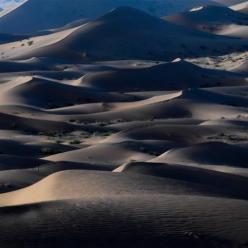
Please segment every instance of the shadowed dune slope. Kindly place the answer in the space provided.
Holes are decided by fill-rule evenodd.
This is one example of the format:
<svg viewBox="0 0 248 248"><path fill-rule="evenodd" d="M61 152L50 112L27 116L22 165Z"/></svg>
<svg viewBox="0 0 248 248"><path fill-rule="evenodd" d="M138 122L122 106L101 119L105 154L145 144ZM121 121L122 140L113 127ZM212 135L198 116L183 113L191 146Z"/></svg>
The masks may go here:
<svg viewBox="0 0 248 248"><path fill-rule="evenodd" d="M78 87L58 82L58 81L46 78L35 76L36 77L31 77L25 82L18 82L12 86L11 83L2 86L4 93L2 93L2 102L6 103L11 102L12 104L16 102L17 104L30 105L46 108L52 108L73 105L77 103L104 102L121 100L124 101L132 99L133 98L125 95L118 94L102 93L98 93L82 87Z"/></svg>
<svg viewBox="0 0 248 248"><path fill-rule="evenodd" d="M63 117L63 119L75 118L80 121L84 121L88 122L93 121L126 121L149 120L168 118L188 118L192 117L198 119L206 120L222 118L222 117L233 118L247 114L247 109L242 106L247 106L247 100L241 96L232 96L213 92L210 92L204 89L190 89L184 91L180 94L168 99L161 97L154 101L157 98L152 98L148 101L136 102L132 105L125 105L125 104L110 111L88 114ZM232 87L228 88L231 92Z"/></svg>
<svg viewBox="0 0 248 248"><path fill-rule="evenodd" d="M117 173L138 174L147 175L165 178L173 178L179 180L211 186L216 188L226 194L232 197L236 197L242 199L247 199L248 195L248 192L243 190L246 187L248 178L246 177L224 173L196 167L185 166L183 165L155 163L149 162L131 162L121 166L113 171Z"/></svg>
<svg viewBox="0 0 248 248"><path fill-rule="evenodd" d="M218 165L222 165L247 168L247 161L248 157L247 148L235 145L233 145L217 142L212 142L208 143L204 143L195 145L190 147L182 148L171 150L153 160L155 162L161 162L176 163L189 164Z"/></svg>
<svg viewBox="0 0 248 248"><path fill-rule="evenodd" d="M237 75L222 71L209 70L197 66L185 61L180 61L178 62L166 63L143 69L126 69L111 71L106 71L95 73L90 73L85 75L82 80L81 85L84 85L100 89L112 91L133 91L166 90L171 90L184 89L198 87L204 87L226 85L245 84L245 80Z"/></svg>

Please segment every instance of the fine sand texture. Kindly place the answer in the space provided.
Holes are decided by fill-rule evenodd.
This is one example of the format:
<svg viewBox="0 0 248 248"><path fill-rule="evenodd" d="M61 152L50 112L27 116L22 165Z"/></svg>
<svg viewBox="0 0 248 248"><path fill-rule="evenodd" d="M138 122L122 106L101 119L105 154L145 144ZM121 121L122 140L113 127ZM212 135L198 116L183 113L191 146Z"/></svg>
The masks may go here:
<svg viewBox="0 0 248 248"><path fill-rule="evenodd" d="M22 35L14 32L0 36L0 248L151 248L245 248L248 244L248 57L247 15L245 3L228 8L223 6L201 6L204 1L163 1L157 0L127 1L127 7L110 8L126 1L107 1L103 8L94 9L93 1L75 1L75 3L85 3L85 12L72 12L74 8L63 11L65 1L60 1L61 11L67 16L51 16L47 22L39 22L42 13L52 13L52 2L37 14L37 7L41 5L41 0L30 0L0 19L0 29L21 14L25 15L19 24L31 19L35 21L22 28ZM165 7L164 2L176 4L170 8L188 12L160 14ZM218 1L224 4L235 5L238 1ZM130 8L135 6L143 2L139 9Z"/></svg>

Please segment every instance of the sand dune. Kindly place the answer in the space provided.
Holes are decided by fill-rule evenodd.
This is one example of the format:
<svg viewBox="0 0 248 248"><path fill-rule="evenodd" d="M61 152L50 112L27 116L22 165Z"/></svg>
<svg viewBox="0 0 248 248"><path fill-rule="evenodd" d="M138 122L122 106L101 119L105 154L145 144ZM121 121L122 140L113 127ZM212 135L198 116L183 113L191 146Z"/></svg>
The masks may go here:
<svg viewBox="0 0 248 248"><path fill-rule="evenodd" d="M222 35L238 37L247 39L248 37L247 32L248 28L247 24L246 26L242 25L228 25L230 26L225 26L224 25L223 30L218 31L217 34Z"/></svg>
<svg viewBox="0 0 248 248"><path fill-rule="evenodd" d="M145 11L153 15L162 16L168 13L174 13L180 11L187 10L193 7L205 4L217 4L213 1L207 0L180 0L176 1L170 0L165 1L155 0L86 0L82 1L78 0L71 1L67 0L53 0L52 2L48 0L29 0L13 11L1 18L0 23L0 28L3 32L20 33L36 33L39 31L60 27L64 25L78 20L79 19L90 19L98 17L104 14L114 8L121 6L128 6Z"/></svg>
<svg viewBox="0 0 248 248"><path fill-rule="evenodd" d="M180 57L215 55L225 54L227 52L245 50L246 46L245 41L228 37L220 37L191 29L179 26L149 15L141 11L126 7L121 7L110 12L104 16L80 27L63 39L55 43L51 44L37 42L36 45L23 48L18 48L19 52L15 51L9 47L10 52L7 53L7 58L14 58L47 57L66 58L80 61L97 60L140 59L149 59L157 60L174 59ZM100 36L101 42L97 42ZM129 16L128 20L125 16ZM52 33L49 37L53 37ZM44 38L50 40L51 38ZM0 52L2 47L0 45ZM107 38L111 36L111 39Z"/></svg>
<svg viewBox="0 0 248 248"><path fill-rule="evenodd" d="M123 248L129 247L208 248L245 248L248 242L248 190L248 90L246 17L244 13L224 7L203 7L210 1L196 0L125 0L127 7L120 7L109 12L109 8L119 6L124 0L101 0L105 4L93 5L100 0L70 1L29 0L19 8L0 19L1 33L6 28L24 33L24 37L13 34L0 36L0 80L0 248L52 248L56 247ZM158 18L170 4L169 13L179 8L181 12L193 8L190 12L176 15L183 23L177 24ZM203 23L207 25L218 25L218 35L201 31ZM237 2L230 0L220 1L227 5ZM130 8L141 4L138 10ZM26 32L36 33L30 36ZM234 38L225 35L240 36Z"/></svg>
<svg viewBox="0 0 248 248"><path fill-rule="evenodd" d="M234 200L205 196L212 191L198 196L191 193L196 192L192 184L188 184L181 181L145 176L111 174L107 173L90 173L75 171L68 171L53 175L26 189L2 195L1 205L6 207L1 209L1 215L5 220L0 226L8 228L11 233L20 236L20 243L24 242L31 245L38 241L41 246L48 244L47 235L54 226L61 226L52 237L63 237L65 233L74 239L55 238L52 244L65 246L71 244L80 244L83 240L87 241L87 248L92 242L92 238L99 238L104 247L107 239L116 244L122 239L125 245L129 244L134 248L132 240L134 237L139 247L145 243L138 241L139 237L147 233L146 245L158 238L158 245L166 243L172 246L183 244L187 247L196 247L204 243L211 245L215 244L238 245L247 241L246 231L247 219L242 217L247 207L246 201L240 200ZM10 213L17 208L21 211L16 214L18 227L23 227L33 222L32 230L22 228L22 232L10 224ZM194 237L188 233L192 230L197 230L200 226L201 233ZM41 219L38 223L33 220L41 213L47 217ZM19 219L20 214L27 211L33 211L31 215L27 214ZM207 188L197 185L198 194ZM40 231L45 235L42 239L37 236ZM70 213L66 219L60 217L66 213ZM2 232L1 236L9 237L6 232ZM201 220L195 218L196 213L201 216ZM121 217L124 213L128 215L128 219ZM109 186L109 182L117 186L113 188ZM95 228L101 231L93 235ZM166 234L161 234L161 230L166 230ZM230 223L236 227L230 229ZM141 229L139 223L144 223ZM4 239L1 244L7 244ZM177 204L179 199L182 204ZM71 211L76 207L77 211ZM26 239L28 233L30 238ZM111 208L111 212L106 210ZM119 234L117 239L115 234ZM96 247L99 242L95 242ZM212 214L208 213L210 209ZM69 181L70 187L67 186Z"/></svg>
<svg viewBox="0 0 248 248"><path fill-rule="evenodd" d="M240 65L239 66L234 68L233 71L240 73L245 73L243 74L247 73L248 63L246 60L245 62Z"/></svg>
<svg viewBox="0 0 248 248"><path fill-rule="evenodd" d="M19 130L24 131L30 133L36 133L43 132L53 134L51 133L62 132L60 133L72 131L78 129L79 129L83 128L75 125L76 124L72 124L56 121L42 120L38 120L33 118L29 118L21 117L13 115L0 113L1 119L2 120L0 126L1 129L6 130Z"/></svg>
<svg viewBox="0 0 248 248"><path fill-rule="evenodd" d="M165 17L165 19L178 24L197 29L203 31L221 35L232 36L236 37L247 38L246 32L248 23L247 15L245 13L241 13L227 7L217 6L207 6L203 8L196 11L191 11L179 14L173 16Z"/></svg>
<svg viewBox="0 0 248 248"><path fill-rule="evenodd" d="M132 162L123 165L117 168L114 172L118 173L135 174L150 175L158 177L167 178L171 178L184 181L217 187L220 191L225 192L233 197L235 197L243 199L247 199L247 192L242 190L247 186L247 177L235 175L230 174L226 173L209 170L203 168L195 167L180 165L172 164L174 165L159 163L136 162Z"/></svg>
<svg viewBox="0 0 248 248"><path fill-rule="evenodd" d="M142 69L129 69L110 71L106 71L95 73L90 73L85 75L82 80L81 85L92 87L99 89L119 91L140 91L163 90L174 90L198 87L216 86L232 84L244 83L245 81L237 75L219 71L204 69L184 61L177 62L167 63Z"/></svg>
<svg viewBox="0 0 248 248"><path fill-rule="evenodd" d="M101 144L89 147L74 151L63 153L56 155L45 157L46 160L53 161L66 161L73 162L86 163L100 165L107 168L112 169L121 164L132 160L145 161L153 158L153 156L146 154L141 151L139 151L139 147L132 146L132 143L125 142L118 144ZM106 153L110 151L114 154L110 158L106 158Z"/></svg>
<svg viewBox="0 0 248 248"><path fill-rule="evenodd" d="M214 128L210 128L201 126L194 125L190 125L163 123L156 122L152 123L145 125L146 124L141 124L136 127L131 128L123 131L111 136L106 140L109 142L119 142L127 139L131 140L131 139L143 141L141 140L164 140L174 142L177 144L185 144L196 143L204 140L204 137L206 137L217 132Z"/></svg>
<svg viewBox="0 0 248 248"><path fill-rule="evenodd" d="M15 155L24 156L27 154L31 153L33 157L37 156L38 157L44 157L44 155L51 153L56 153L68 151L73 149L73 147L63 145L59 144L47 143L37 143L32 142L25 144L16 141L2 140L4 139L0 140L0 153L3 154Z"/></svg>
<svg viewBox="0 0 248 248"><path fill-rule="evenodd" d="M32 36L26 37L28 38L22 37L13 42L2 44L0 47L1 57L5 59L7 59L15 56L19 56L23 54L24 53L29 53L35 49L36 49L48 46L52 44L55 44L69 35L82 26L71 28L50 34L31 37ZM32 57L36 57L34 56L29 56L28 59Z"/></svg>
<svg viewBox="0 0 248 248"><path fill-rule="evenodd" d="M208 143L198 144L195 146L177 149L169 151L153 160L155 162L181 163L182 164L192 164L215 165L221 165L239 167L243 167L247 168L247 148L228 144L220 143L212 142L214 143ZM224 153L225 157L223 158Z"/></svg>
<svg viewBox="0 0 248 248"><path fill-rule="evenodd" d="M12 206L52 201L96 197L103 197L106 195L115 195L118 191L120 195L152 194L156 192L159 194L167 194L169 193L180 194L184 193L191 194L195 191L201 191L201 189L195 189L189 184L175 180L165 180L147 176L141 177L134 175L129 175L106 172L69 171L56 173L29 187L15 192L4 194L0 201L1 207L6 206ZM116 187L114 189L108 181L113 181L113 183ZM68 183L70 183L70 187L67 187Z"/></svg>
<svg viewBox="0 0 248 248"><path fill-rule="evenodd" d="M65 106L72 105L76 103L84 103L108 101L115 101L115 99L124 100L128 100L133 98L124 95L118 94L100 93L92 92L88 89L82 88L60 83L55 80L36 76L38 77L30 77L25 81L16 81L13 86L13 82L8 83L0 86L3 90L2 102L7 103L14 103L26 105L31 105L39 107L48 108L53 108Z"/></svg>
<svg viewBox="0 0 248 248"><path fill-rule="evenodd" d="M246 1L242 2L231 6L232 7L230 8L236 11L242 12L243 13L248 14L248 2Z"/></svg>
<svg viewBox="0 0 248 248"><path fill-rule="evenodd" d="M66 119L73 118L79 121L119 121L125 121L150 120L168 118L184 118L191 117L204 120L208 119L225 118L236 118L239 116L247 116L247 111L242 104L247 104L246 99L241 96L237 96L231 97L231 96L213 93L205 90L195 89L185 90L180 96L165 100L160 96L160 101L152 102L154 101L143 101L139 104L135 103L128 108L124 107L125 106L108 111L95 113L80 115L75 115L64 117ZM244 102L239 105L239 101ZM231 86L230 90L232 90Z"/></svg>
<svg viewBox="0 0 248 248"><path fill-rule="evenodd" d="M50 69L43 65L39 66L40 65L34 65L29 63L25 63L10 61L0 61L1 71L2 72L6 73L11 72L29 71L38 70L43 70Z"/></svg>

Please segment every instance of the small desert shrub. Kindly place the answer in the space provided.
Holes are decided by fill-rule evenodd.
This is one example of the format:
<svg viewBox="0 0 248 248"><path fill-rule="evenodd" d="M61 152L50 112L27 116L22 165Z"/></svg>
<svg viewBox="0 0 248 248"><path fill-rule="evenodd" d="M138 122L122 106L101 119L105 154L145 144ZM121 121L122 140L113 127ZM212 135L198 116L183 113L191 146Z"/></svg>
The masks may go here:
<svg viewBox="0 0 248 248"><path fill-rule="evenodd" d="M41 153L45 155L49 155L59 153L62 151L56 150L54 148L48 147L44 147L41 149Z"/></svg>
<svg viewBox="0 0 248 248"><path fill-rule="evenodd" d="M70 119L69 122L74 123L78 121L74 119Z"/></svg>
<svg viewBox="0 0 248 248"><path fill-rule="evenodd" d="M34 42L32 40L27 42L28 46L31 46Z"/></svg>
<svg viewBox="0 0 248 248"><path fill-rule="evenodd" d="M103 133L100 134L103 136L108 136L112 135L112 132L110 131Z"/></svg>
<svg viewBox="0 0 248 248"><path fill-rule="evenodd" d="M100 127L104 127L108 124L103 122L102 122L100 123L99 124Z"/></svg>
<svg viewBox="0 0 248 248"><path fill-rule="evenodd" d="M70 141L71 146L72 145L76 145L81 144L81 141L79 140L74 140Z"/></svg>

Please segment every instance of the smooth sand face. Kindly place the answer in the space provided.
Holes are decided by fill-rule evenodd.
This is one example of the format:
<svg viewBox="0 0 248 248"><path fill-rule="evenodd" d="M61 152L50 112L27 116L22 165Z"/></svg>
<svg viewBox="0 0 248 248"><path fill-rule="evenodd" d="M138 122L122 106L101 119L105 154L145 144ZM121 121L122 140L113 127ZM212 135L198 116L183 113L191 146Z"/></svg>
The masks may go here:
<svg viewBox="0 0 248 248"><path fill-rule="evenodd" d="M0 45L0 216L0 248L94 247L169 247L244 247L248 242L248 191L248 106L247 65L248 51L244 46L247 42L246 25L226 24L220 36L189 29L184 26L176 26L130 8L120 8L97 20L84 25L30 38L24 41L13 42ZM238 32L243 38L239 39L223 36ZM134 49L134 39L146 41ZM166 49L173 51L173 57L161 49L166 42ZM210 42L208 48L202 47L203 42ZM228 50L230 40L236 43ZM92 58L87 51L95 52ZM125 31L120 36L119 27Z"/></svg>

